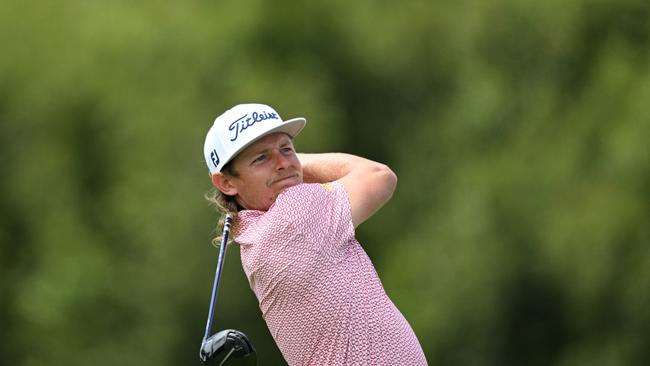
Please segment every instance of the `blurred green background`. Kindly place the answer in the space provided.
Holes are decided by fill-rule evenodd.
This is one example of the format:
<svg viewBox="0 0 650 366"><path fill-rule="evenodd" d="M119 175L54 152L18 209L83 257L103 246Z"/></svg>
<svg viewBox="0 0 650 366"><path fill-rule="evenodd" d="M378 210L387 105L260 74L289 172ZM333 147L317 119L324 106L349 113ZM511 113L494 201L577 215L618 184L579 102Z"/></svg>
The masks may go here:
<svg viewBox="0 0 650 366"><path fill-rule="evenodd" d="M385 162L399 175L398 190L387 206L358 230L358 236L376 266L386 290L415 329L431 365L641 365L650 358L650 53L650 3L646 0L342 1L311 2L242 0L165 2L145 1L6 1L0 7L0 193L0 365L197 365L217 255L210 243L218 215L202 197L211 188L202 154L204 136L216 115L239 102L271 103L284 117L305 116L310 122L295 144L301 152L345 151ZM256 342L260 365L283 365L240 266L237 247L230 248L216 310L215 328L240 328Z"/></svg>

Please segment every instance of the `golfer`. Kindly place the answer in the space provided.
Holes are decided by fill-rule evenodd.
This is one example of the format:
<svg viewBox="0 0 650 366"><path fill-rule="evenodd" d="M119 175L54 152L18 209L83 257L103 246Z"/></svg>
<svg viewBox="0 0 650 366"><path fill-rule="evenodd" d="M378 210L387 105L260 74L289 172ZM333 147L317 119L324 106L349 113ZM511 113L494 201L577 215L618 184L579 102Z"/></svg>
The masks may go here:
<svg viewBox="0 0 650 366"><path fill-rule="evenodd" d="M291 141L307 124L304 118L283 120L274 108L261 104L239 104L217 117L207 134L204 147L204 153L216 194L213 199L219 208L234 215L234 241L239 244L243 268L271 334L289 365L426 365L426 359L415 334L407 321L386 294L370 259L355 238L355 228L371 216L389 200L396 186L397 177L387 166L359 157L343 153L297 154Z"/></svg>

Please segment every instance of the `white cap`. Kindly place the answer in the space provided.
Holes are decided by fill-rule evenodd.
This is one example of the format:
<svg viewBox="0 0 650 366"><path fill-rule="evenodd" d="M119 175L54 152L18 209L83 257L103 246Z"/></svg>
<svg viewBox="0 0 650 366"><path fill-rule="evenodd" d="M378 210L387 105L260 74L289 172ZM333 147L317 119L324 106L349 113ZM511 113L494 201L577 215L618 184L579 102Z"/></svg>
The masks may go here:
<svg viewBox="0 0 650 366"><path fill-rule="evenodd" d="M215 119L214 124L207 133L204 148L204 156L211 174L218 172L239 153L254 142L262 137L275 132L285 132L292 138L302 130L306 123L305 118L295 118L284 121L274 109L267 105L261 104L239 104L228 110Z"/></svg>

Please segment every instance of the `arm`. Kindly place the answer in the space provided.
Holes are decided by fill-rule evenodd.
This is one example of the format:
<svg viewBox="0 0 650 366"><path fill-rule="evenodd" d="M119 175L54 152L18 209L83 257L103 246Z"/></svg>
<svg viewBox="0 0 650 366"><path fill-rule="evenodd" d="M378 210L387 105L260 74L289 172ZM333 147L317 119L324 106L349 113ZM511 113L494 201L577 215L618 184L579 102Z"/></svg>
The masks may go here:
<svg viewBox="0 0 650 366"><path fill-rule="evenodd" d="M397 177L390 168L383 164L353 155L340 153L326 153L322 154L297 154L303 167L303 178L306 183L323 183L338 180L343 184L349 197L353 224L355 228L370 217L390 199L396 187Z"/></svg>

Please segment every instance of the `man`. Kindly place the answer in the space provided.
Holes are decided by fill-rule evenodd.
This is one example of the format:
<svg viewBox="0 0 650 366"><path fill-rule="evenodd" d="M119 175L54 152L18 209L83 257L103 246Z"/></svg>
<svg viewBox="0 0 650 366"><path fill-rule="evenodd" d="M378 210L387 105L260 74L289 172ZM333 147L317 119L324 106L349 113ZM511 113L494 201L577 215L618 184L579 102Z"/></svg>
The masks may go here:
<svg viewBox="0 0 650 366"><path fill-rule="evenodd" d="M375 213L392 196L397 179L394 173L385 165L352 155L339 153L317 154L296 154L292 140L306 124L304 117L284 121L272 107L260 104L242 104L232 108L217 118L206 136L204 153L217 194L216 200L221 208L235 215L234 235L240 249L243 267L271 334L289 365L426 365L425 356L411 327L386 294L370 260L355 238L355 228Z"/></svg>

